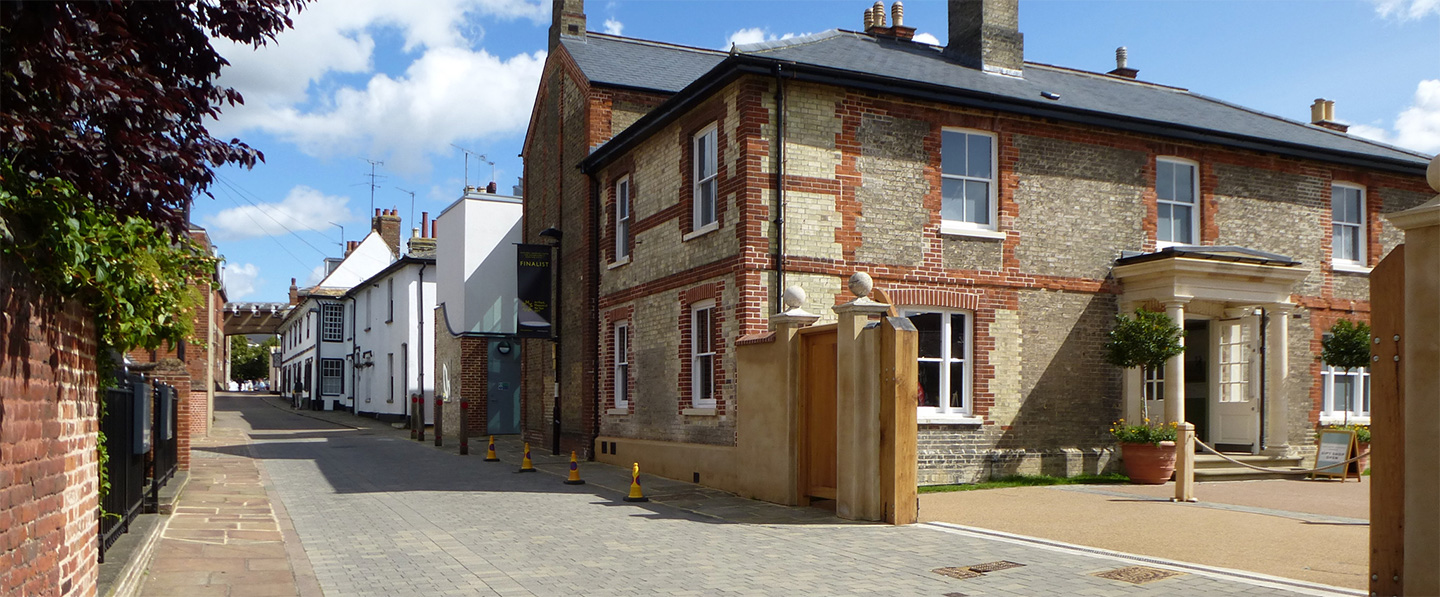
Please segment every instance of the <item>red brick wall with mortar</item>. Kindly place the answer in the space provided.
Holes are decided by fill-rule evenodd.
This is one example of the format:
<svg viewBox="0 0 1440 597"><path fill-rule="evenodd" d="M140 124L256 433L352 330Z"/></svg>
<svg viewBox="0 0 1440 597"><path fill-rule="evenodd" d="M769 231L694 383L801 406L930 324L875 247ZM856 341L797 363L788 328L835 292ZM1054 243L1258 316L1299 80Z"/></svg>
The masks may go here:
<svg viewBox="0 0 1440 597"><path fill-rule="evenodd" d="M461 370L460 397L468 402L467 426L473 443L475 439L486 435L488 427L488 404L487 400L488 376L488 340L484 338L468 337L460 337Z"/></svg>
<svg viewBox="0 0 1440 597"><path fill-rule="evenodd" d="M190 450L192 438L196 436L195 423L196 419L203 419L205 415L205 400L206 396L204 391L195 391L191 376L186 370L176 367L167 367L163 364L145 375L155 381L171 385L176 389L176 396L180 402L177 406L177 415L176 434L178 454L177 461L179 470L188 470L191 460ZM174 360L167 363L178 363Z"/></svg>
<svg viewBox="0 0 1440 597"><path fill-rule="evenodd" d="M0 285L0 400L0 594L7 597L96 594L98 543L98 476L96 446L98 423L95 332L90 314L78 306L40 298L13 274Z"/></svg>

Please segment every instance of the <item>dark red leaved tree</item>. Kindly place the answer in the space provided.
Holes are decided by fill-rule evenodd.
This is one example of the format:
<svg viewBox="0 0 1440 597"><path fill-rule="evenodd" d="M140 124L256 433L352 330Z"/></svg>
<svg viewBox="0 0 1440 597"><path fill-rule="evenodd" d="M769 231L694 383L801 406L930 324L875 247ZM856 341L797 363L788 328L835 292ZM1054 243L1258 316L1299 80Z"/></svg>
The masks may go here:
<svg viewBox="0 0 1440 597"><path fill-rule="evenodd" d="M288 13L302 9L306 0L164 1L118 1L6 2L0 11L0 156L13 162L18 171L68 180L100 206L124 216L139 215L177 231L184 229L188 204L196 193L205 192L213 179L212 167L234 163L252 166L264 155L236 139L225 141L212 137L204 125L205 118L218 116L223 105L243 102L238 91L214 84L222 66L229 64L209 44L210 35L258 47L292 24Z"/></svg>

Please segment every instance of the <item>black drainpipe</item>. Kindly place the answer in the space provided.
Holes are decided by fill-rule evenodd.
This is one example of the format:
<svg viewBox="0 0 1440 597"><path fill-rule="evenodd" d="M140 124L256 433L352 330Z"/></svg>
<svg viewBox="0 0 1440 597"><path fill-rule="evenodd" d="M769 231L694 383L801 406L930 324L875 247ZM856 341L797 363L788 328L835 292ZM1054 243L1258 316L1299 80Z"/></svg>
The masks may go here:
<svg viewBox="0 0 1440 597"><path fill-rule="evenodd" d="M423 433L424 427L425 402L424 387L424 361L423 338L425 329L424 318L424 295L423 291L424 275L426 264L421 263L418 272L419 282L417 286L417 355L417 389L420 395L418 422L421 435L419 441L424 441Z"/></svg>
<svg viewBox="0 0 1440 597"><path fill-rule="evenodd" d="M776 281L774 291L774 314L783 311L784 273L784 243L785 205L784 182L785 148L785 99L781 64L776 64L774 69L776 84L775 100L776 104L776 166L775 170L776 204L776 216L774 220L776 238L775 263Z"/></svg>

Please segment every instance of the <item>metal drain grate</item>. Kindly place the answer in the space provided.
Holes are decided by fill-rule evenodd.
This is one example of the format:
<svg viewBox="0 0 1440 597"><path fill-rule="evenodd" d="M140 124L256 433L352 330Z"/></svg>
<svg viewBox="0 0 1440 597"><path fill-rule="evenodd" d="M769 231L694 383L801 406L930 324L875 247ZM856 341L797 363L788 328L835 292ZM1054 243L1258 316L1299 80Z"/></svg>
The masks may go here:
<svg viewBox="0 0 1440 597"><path fill-rule="evenodd" d="M970 566L966 567L973 572L986 573L1020 567L1025 565L1008 561L997 561Z"/></svg>
<svg viewBox="0 0 1440 597"><path fill-rule="evenodd" d="M972 571L967 568L953 567L948 567L944 568L938 568L931 571L933 572L945 576L961 580L975 578L983 576L981 573Z"/></svg>
<svg viewBox="0 0 1440 597"><path fill-rule="evenodd" d="M1143 566L1131 566L1112 570L1094 573L1092 575L1097 577L1120 581L1139 585L1161 580L1168 578L1185 574L1186 573Z"/></svg>

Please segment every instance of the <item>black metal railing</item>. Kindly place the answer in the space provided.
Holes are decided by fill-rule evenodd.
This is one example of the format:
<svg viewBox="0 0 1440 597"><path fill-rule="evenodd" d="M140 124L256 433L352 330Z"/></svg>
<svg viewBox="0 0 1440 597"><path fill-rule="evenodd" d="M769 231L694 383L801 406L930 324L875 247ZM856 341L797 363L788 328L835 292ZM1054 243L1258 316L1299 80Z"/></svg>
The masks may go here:
<svg viewBox="0 0 1440 597"><path fill-rule="evenodd" d="M123 374L118 376L116 385L100 393L105 413L99 424L108 456L105 468L110 486L102 501L99 549L102 563L105 553L141 512L158 510L159 491L174 475L178 466L178 398L174 386L153 382L140 375Z"/></svg>

